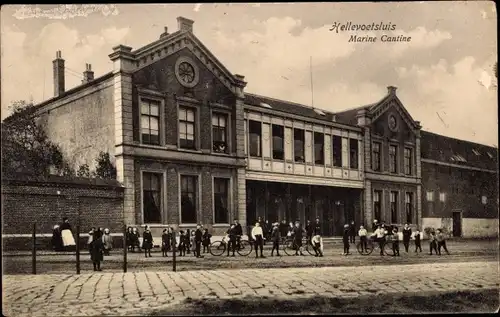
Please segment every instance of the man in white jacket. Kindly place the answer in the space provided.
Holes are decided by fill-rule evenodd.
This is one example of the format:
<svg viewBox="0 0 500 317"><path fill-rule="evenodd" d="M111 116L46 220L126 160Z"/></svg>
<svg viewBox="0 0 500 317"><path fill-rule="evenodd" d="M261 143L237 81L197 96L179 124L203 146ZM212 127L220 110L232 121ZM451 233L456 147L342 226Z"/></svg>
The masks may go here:
<svg viewBox="0 0 500 317"><path fill-rule="evenodd" d="M262 227L261 227L259 222L257 222L251 232L252 237L255 242L255 250L256 258L258 258L258 249L260 249L260 256L261 258L265 258L263 255L263 232Z"/></svg>

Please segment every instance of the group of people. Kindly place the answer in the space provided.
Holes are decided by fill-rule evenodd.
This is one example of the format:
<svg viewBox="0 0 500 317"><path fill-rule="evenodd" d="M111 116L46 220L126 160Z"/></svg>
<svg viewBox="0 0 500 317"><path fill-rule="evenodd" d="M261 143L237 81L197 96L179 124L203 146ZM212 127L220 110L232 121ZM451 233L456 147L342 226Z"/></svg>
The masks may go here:
<svg viewBox="0 0 500 317"><path fill-rule="evenodd" d="M57 225L53 226L52 243L53 249L56 251L69 251L72 247L76 246L75 240L72 233L72 229L67 217L64 217L62 223Z"/></svg>
<svg viewBox="0 0 500 317"><path fill-rule="evenodd" d="M378 243L380 251L380 255L384 256L384 247L387 243L391 243L392 255L395 256L400 256L399 239L399 230L397 226L386 225L385 222L380 223L375 219L372 226L372 234L368 237L368 230L361 225L358 232L360 239L360 244L361 252L365 252L368 244L367 240L370 236L374 241ZM418 227L414 233L407 222L402 229L402 239L406 254L408 253L411 239L414 238L415 244L415 253L422 252L421 241L421 233L418 229ZM430 233L430 237L429 241L430 245L430 255L434 253L441 256L441 248L443 248L448 255L449 252L446 246L446 238L442 229L437 229L436 231L432 230ZM350 255L349 251L350 243L355 243L355 237L352 236L354 221L351 225L347 224L344 227L343 241L344 245L344 251L343 255Z"/></svg>
<svg viewBox="0 0 500 317"><path fill-rule="evenodd" d="M89 252L93 265L94 271L101 271L101 263L103 260L105 255L110 255L113 245L113 240L109 229L107 227L106 229L98 228L93 227L89 232L89 237L87 243L88 248Z"/></svg>

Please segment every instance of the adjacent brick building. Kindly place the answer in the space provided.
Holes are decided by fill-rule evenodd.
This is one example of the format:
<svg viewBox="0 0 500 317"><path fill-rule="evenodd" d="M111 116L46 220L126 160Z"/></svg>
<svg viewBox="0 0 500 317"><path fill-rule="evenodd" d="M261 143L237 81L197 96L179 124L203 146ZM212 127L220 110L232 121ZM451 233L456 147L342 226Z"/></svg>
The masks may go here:
<svg viewBox="0 0 500 317"><path fill-rule="evenodd" d="M157 236L167 224L176 228L192 228L198 223L203 223L215 234L221 234L235 218L249 228L259 216L272 222L283 219L290 221L320 218L325 235L340 235L344 223L354 220L358 224L369 224L376 218L391 223L401 225L407 222L415 226L438 225L445 223L428 219L453 217L452 210L461 209L463 220L460 224L462 235L497 234L491 227L494 218L498 222L498 193L497 186L498 167L474 167L488 170L470 182L459 183L463 191L478 186L478 191L487 193L487 203L479 205L471 200L458 203L439 214L425 202L424 194L439 184L434 171L443 164L434 162L425 143L439 144L448 138L435 136L436 140L427 138L418 121L413 119L397 96L395 87L389 87L386 96L377 103L337 113L329 112L282 100L246 93L244 76L231 74L193 33L193 21L179 16L177 32L169 33L167 29L156 41L136 50L122 45L115 47L109 56L114 65L112 72L94 79L90 65L86 65L83 84L68 91L64 91L64 62L59 51L54 62L55 97L39 104L35 114L45 126L52 140L62 146L65 156L77 166L83 163L91 164L100 151L110 152L117 169L118 180L123 188L123 208L122 221L127 224L150 225ZM496 149L477 145L485 153L490 153L495 163L497 156ZM450 164L451 172L467 170L466 164ZM475 147L465 141L459 144L465 153Z"/></svg>

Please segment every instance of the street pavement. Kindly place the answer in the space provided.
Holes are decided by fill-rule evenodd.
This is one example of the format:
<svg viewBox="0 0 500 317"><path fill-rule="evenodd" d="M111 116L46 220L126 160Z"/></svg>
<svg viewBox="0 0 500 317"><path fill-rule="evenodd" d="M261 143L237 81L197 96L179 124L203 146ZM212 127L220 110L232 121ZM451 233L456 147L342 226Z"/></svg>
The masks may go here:
<svg viewBox="0 0 500 317"><path fill-rule="evenodd" d="M175 272L134 272L122 273L96 272L78 275L69 274L31 275L3 275L3 313L7 316L70 316L135 315L146 314L158 309L165 309L188 298L230 298L252 296L275 298L287 297L287 299L315 295L330 297L349 297L365 295L441 292L462 290L499 289L499 268L498 261L480 261L463 263L435 263L404 265L305 268L292 268L224 270L206 270Z"/></svg>

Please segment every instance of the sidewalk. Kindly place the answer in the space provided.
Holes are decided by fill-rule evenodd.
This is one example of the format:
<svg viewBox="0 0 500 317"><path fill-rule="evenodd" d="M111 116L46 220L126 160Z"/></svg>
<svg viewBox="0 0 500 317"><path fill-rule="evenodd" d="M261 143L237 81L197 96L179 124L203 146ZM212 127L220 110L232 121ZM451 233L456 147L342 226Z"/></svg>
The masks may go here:
<svg viewBox="0 0 500 317"><path fill-rule="evenodd" d="M4 275L4 314L11 316L48 316L75 315L79 316L116 315L142 315L149 314L154 310L165 309L188 298L194 299L207 298L239 298L247 296L266 296L272 298L302 298L316 295L330 297L352 297L367 295L441 292L461 290L492 289L499 289L499 272L498 261L488 262L448 263L427 264L424 272L421 264L411 265L366 266L357 268L343 267L268 269L210 270L183 272L139 272L119 273L93 272L89 274L29 275Z"/></svg>

